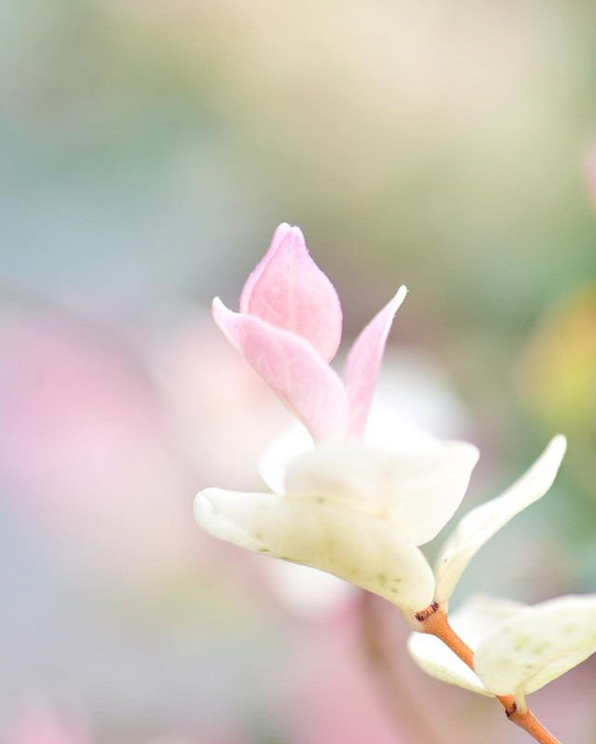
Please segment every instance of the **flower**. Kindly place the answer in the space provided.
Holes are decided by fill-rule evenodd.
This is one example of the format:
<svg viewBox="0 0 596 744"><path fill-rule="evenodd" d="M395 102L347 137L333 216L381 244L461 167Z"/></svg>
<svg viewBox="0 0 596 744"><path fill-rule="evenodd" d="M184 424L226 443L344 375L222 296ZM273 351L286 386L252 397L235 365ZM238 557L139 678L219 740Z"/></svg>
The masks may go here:
<svg viewBox="0 0 596 744"><path fill-rule="evenodd" d="M519 708L525 709L525 696L539 689L580 663L596 651L596 595L559 597L534 606L528 606L515 602L487 597L475 597L451 617L451 623L454 629L463 636L475 652L475 674L436 637L418 633L412 634L408 642L410 654L421 668L433 677L484 695L514 695Z"/></svg>
<svg viewBox="0 0 596 744"><path fill-rule="evenodd" d="M261 474L273 493L239 493L211 487L199 493L195 501L196 520L211 534L245 548L324 570L392 601L410 619L435 600L445 609L461 575L477 551L518 513L544 495L551 486L565 451L565 438L556 436L531 468L503 494L468 512L441 550L433 572L418 547L439 533L462 501L479 452L471 445L461 442L435 443L416 453L402 454L359 445L344 446L326 445L305 452L288 463L279 488L279 463L267 455L261 462Z"/></svg>
<svg viewBox="0 0 596 744"><path fill-rule="evenodd" d="M474 446L459 442L434 445L419 454L402 455L360 445L343 446L325 445L311 450L291 462L285 473L283 492L259 493L240 493L213 488L200 492L195 501L195 516L202 527L215 536L252 550L324 570L388 599L410 616L433 601L434 579L430 566L417 546L433 538L450 518L463 498L478 454Z"/></svg>
<svg viewBox="0 0 596 744"><path fill-rule="evenodd" d="M231 312L217 297L213 303L214 319L225 335L296 417L303 422L316 441L342 440L347 436L358 437L363 434L371 404L387 337L395 314L408 292L403 285L394 297L375 317L358 337L347 359L344 382L328 364L336 354L341 339L342 311L336 292L328 278L314 263L306 247L303 235L299 228L283 224L276 230L269 250L247 280L241 294L240 313Z"/></svg>
<svg viewBox="0 0 596 744"><path fill-rule="evenodd" d="M276 231L270 249L244 285L238 314L229 310L216 298L213 307L215 320L232 343L308 429L318 445L285 437L261 461L261 473L271 493L239 493L216 488L203 489L195 500L195 516L200 525L214 536L254 551L324 570L390 600L416 625L415 616L435 600L445 605L470 559L485 542L515 514L546 493L553 480L565 450L565 439L556 437L532 469L505 494L467 515L441 553L435 575L419 548L440 532L461 504L479 453L473 445L461 442L439 442L429 437L415 451L399 452L388 446L375 447L361 443L389 330L406 291L403 286L358 337L347 358L344 383L328 364L337 350L341 334L341 307L331 283L310 258L300 229L282 225Z"/></svg>

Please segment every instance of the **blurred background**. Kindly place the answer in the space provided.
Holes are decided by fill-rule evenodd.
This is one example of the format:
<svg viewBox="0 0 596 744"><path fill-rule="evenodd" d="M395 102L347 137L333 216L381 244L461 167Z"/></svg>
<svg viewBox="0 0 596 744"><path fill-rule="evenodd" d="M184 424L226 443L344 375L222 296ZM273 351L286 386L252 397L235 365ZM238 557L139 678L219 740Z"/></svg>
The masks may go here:
<svg viewBox="0 0 596 744"><path fill-rule="evenodd" d="M234 307L244 279L263 254L278 222L300 224L314 257L334 282L343 301L346 345L403 282L411 289L391 337L378 403L393 406L440 437L463 437L480 444L482 456L463 509L495 495L530 464L555 432L569 436L569 453L551 493L493 540L468 570L457 598L485 591L533 602L565 592L596 592L596 8L589 2L487 0L411 3L404 0L256 0L4 0L0 5L0 516L0 740L5 744L464 744L526 741L492 702L426 679L404 655L405 625L397 612L352 590L219 543L194 527L191 499L201 487L259 488L255 462L266 443L288 423L288 415L215 331L208 312L214 294ZM588 744L596 727L596 665L593 659L532 697L537 714L565 741Z"/></svg>

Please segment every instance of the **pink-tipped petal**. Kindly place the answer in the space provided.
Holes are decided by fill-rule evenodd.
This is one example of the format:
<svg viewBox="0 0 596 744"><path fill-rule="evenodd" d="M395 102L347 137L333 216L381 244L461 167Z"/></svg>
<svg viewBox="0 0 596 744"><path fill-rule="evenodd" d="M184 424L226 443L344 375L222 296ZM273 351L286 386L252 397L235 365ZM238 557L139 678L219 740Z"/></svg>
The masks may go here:
<svg viewBox="0 0 596 744"><path fill-rule="evenodd" d="M341 339L342 321L342 311L336 291L326 275L319 269L310 256L301 229L282 224L277 229L267 253L249 277L242 291L240 305L242 313L255 316L276 327L290 331L303 338L311 344L325 361L329 361L335 356Z"/></svg>
<svg viewBox="0 0 596 744"><path fill-rule="evenodd" d="M394 297L373 319L364 329L356 340L348 356L346 365L345 376L349 412L348 433L354 436L361 436L364 432L375 389L388 335L395 315L407 293L406 287L402 285Z"/></svg>
<svg viewBox="0 0 596 744"><path fill-rule="evenodd" d="M215 321L231 343L245 358L295 416L303 422L317 441L328 439L342 438L345 434L347 419L347 401L343 384L339 377L304 339L283 329L277 328L252 315L245 315L232 312L217 298L213 301L213 314Z"/></svg>
<svg viewBox="0 0 596 744"><path fill-rule="evenodd" d="M281 244L291 229L290 225L286 223L281 223L275 230L271 243L265 255L251 273L246 281L241 293L240 302L240 312L246 314L250 312L249 307L250 302L254 288L261 278L272 257L276 254Z"/></svg>

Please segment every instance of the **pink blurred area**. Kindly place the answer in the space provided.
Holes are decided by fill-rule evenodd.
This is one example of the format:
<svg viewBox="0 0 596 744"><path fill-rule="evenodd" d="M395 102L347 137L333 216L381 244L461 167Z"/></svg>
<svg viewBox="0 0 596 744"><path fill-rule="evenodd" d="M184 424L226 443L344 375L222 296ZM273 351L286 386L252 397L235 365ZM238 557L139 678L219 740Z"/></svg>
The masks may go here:
<svg viewBox="0 0 596 744"><path fill-rule="evenodd" d="M92 740L83 732L73 727L66 726L55 712L48 708L41 708L24 714L10 725L7 731L3 732L4 741L8 744L92 744Z"/></svg>
<svg viewBox="0 0 596 744"><path fill-rule="evenodd" d="M152 732L181 730L184 736L162 740L187 744L226 744L243 742L238 721L244 714L230 711L223 690L236 701L241 694L230 664L218 665L217 647L234 641L239 608L258 647L263 642L255 620L273 600L267 572L249 557L201 533L193 521L192 500L199 487L223 482L234 488L257 483L256 456L287 419L285 412L248 366L243 366L200 308L185 309L164 325L96 322L43 302L6 302L0 326L0 410L0 514L3 525L3 581L16 599L0 618L0 631L6 667L0 675L0 715L14 721L13 744L96 744L116 733L119 742L158 740ZM60 710L83 710L91 733L86 739L68 719L45 709L15 720L21 702L38 692L61 701ZM248 653L244 666L251 668L253 653ZM181 686L174 696L168 692L172 684Z"/></svg>
<svg viewBox="0 0 596 744"><path fill-rule="evenodd" d="M8 727L0 728L3 744L96 744L96 739L87 732L84 727L62 717L48 705L38 705L21 712ZM195 738L189 738L172 735L165 735L147 740L142 744L247 744L244 740L237 735L221 730L216 732L205 730Z"/></svg>
<svg viewBox="0 0 596 744"><path fill-rule="evenodd" d="M288 741L297 744L307 741L311 744L327 744L331 742L350 744L363 744L369 740L379 744L408 744L408 729L406 723L396 725L371 677L361 636L359 603L355 601L340 613L311 629L300 651L292 653L288 665L289 684L285 685L287 697L282 707Z"/></svg>
<svg viewBox="0 0 596 744"><path fill-rule="evenodd" d="M0 381L0 405L7 414L1 429L1 475L18 508L25 508L31 517L60 535L59 547L64 547L75 566L88 559L101 565L101 569L118 575L124 562L128 572L160 570L169 563L189 560L197 548L192 527L184 516L183 494L192 487L188 471L177 462L178 457L168 438L162 403L157 390L129 349L105 331L67 317L24 314L2 322L2 345L11 363L3 365Z"/></svg>
<svg viewBox="0 0 596 744"><path fill-rule="evenodd" d="M89 561L103 571L129 576L141 571L153 576L197 563L201 555L201 538L192 521L192 499L198 487L214 481L234 485L256 479L255 456L278 424L277 405L249 368L243 367L207 321L199 315L171 330L168 345L157 345L157 338L144 338L145 349L127 342L125 335L64 313L15 308L0 323L0 340L4 361L0 368L0 407L3 413L0 429L0 478L15 507L62 538L59 544L76 564Z"/></svg>
<svg viewBox="0 0 596 744"><path fill-rule="evenodd" d="M175 432L177 445L185 454L196 474L195 485L201 486L206 483L247 489L258 484L256 464L264 448L292 418L251 368L242 360L216 327L210 314L203 312L184 318L166 340L159 338L155 341L154 370L165 399Z"/></svg>

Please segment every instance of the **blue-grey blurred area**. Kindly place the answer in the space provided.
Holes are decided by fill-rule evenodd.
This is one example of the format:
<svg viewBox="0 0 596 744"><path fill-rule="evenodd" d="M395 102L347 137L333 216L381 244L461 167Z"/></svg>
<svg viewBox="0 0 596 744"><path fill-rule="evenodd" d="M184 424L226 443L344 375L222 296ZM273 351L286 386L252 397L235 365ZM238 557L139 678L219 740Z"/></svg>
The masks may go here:
<svg viewBox="0 0 596 744"><path fill-rule="evenodd" d="M463 510L496 494L522 472L559 430L569 435L569 454L552 492L487 545L463 581L456 599L481 590L533 602L561 593L596 592L596 70L596 6L587 2L489 0L413 3L402 0L262 0L0 0L0 659L0 740L9 744L354 744L413 741L378 698L354 638L355 598L300 613L277 588L267 563L205 537L192 522L192 496L207 484L248 490L257 488L256 462L264 445L288 422L284 412L211 326L208 303L218 294L233 308L246 276L265 252L277 223L300 224L314 258L335 284L342 300L346 344L404 282L410 291L391 338L382 388L404 405L420 404L420 420L442 436L470 438L483 452ZM441 744L524 740L487 702L429 681L405 659L399 656L418 698L431 694L443 718L420 744ZM563 740L587 744L596 725L593 660L536 696L536 707ZM352 715L375 722L361 729L347 715L356 698L362 703ZM315 680L304 660L318 668Z"/></svg>

